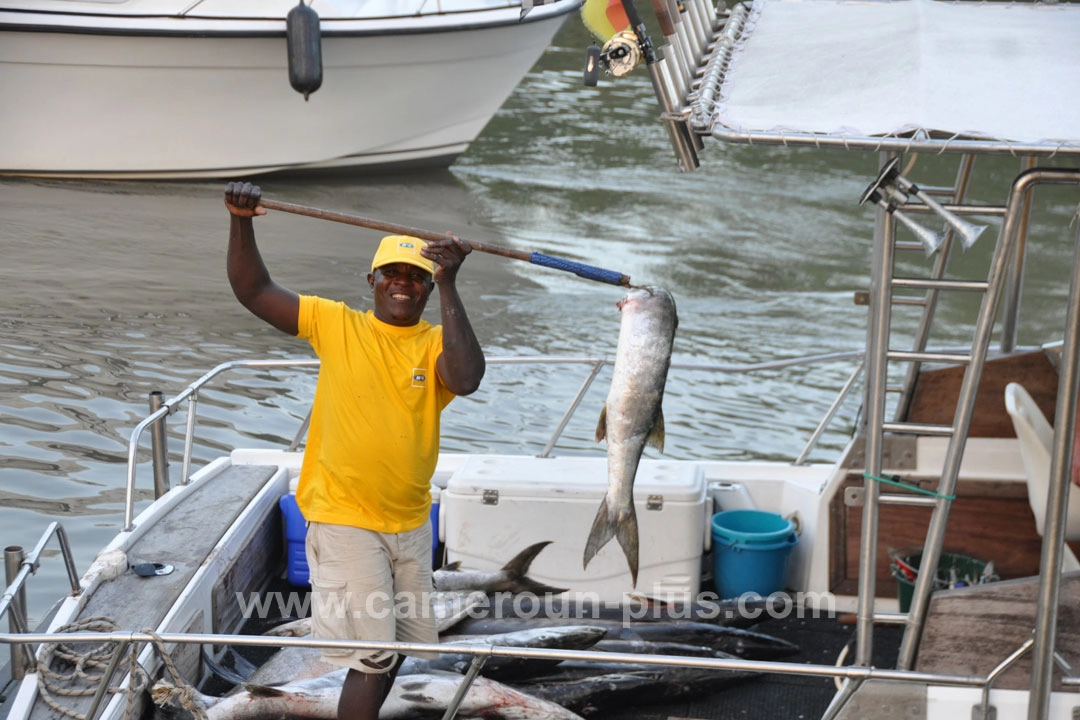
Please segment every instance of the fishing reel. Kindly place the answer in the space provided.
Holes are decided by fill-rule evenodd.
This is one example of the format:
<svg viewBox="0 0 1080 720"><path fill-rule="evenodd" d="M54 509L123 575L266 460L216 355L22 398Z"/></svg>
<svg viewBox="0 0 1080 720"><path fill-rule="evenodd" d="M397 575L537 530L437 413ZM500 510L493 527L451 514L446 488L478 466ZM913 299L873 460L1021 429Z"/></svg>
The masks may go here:
<svg viewBox="0 0 1080 720"><path fill-rule="evenodd" d="M636 32L631 29L625 29L617 33L606 42L602 49L594 45L588 47L584 78L584 85L591 87L596 86L599 73L599 67L603 66L606 73L618 77L623 77L635 69L642 62L643 54Z"/></svg>

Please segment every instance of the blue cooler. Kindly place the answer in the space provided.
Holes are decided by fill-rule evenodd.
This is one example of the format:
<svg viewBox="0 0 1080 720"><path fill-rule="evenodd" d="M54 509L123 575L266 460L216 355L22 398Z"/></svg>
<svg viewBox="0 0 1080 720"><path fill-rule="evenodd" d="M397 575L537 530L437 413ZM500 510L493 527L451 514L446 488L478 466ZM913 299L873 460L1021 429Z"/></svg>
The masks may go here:
<svg viewBox="0 0 1080 720"><path fill-rule="evenodd" d="M439 532L439 510L441 495L441 489L435 485L431 485L431 492L432 502L430 512L430 517L432 532L432 558L433 568L437 568L440 560L439 553L440 549Z"/></svg>
<svg viewBox="0 0 1080 720"><path fill-rule="evenodd" d="M306 545L307 523L297 504L295 494L289 493L280 497L279 506L284 516L286 544L286 573L289 583L298 586L310 586L309 571L306 556ZM432 530L432 549L433 563L437 561L437 553L439 542L438 522L440 489L432 485L432 502L430 515Z"/></svg>
<svg viewBox="0 0 1080 720"><path fill-rule="evenodd" d="M306 558L306 550L305 545L307 530L306 522L297 504L295 495L291 493L282 496L279 501L279 506L283 514L285 526L286 548L286 573L288 581L293 585L302 586L309 586L309 570Z"/></svg>

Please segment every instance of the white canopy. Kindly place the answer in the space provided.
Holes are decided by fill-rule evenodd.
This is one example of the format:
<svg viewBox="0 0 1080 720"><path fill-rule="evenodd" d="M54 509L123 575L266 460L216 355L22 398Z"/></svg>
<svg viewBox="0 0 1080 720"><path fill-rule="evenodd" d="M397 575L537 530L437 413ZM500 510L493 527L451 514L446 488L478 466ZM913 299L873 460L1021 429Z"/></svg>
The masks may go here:
<svg viewBox="0 0 1080 720"><path fill-rule="evenodd" d="M756 133L818 143L823 136L863 145L885 138L931 139L944 147L959 138L1051 152L1080 152L1080 4L945 2L934 0L754 0L741 35L735 42L710 115L712 134L751 141Z"/></svg>

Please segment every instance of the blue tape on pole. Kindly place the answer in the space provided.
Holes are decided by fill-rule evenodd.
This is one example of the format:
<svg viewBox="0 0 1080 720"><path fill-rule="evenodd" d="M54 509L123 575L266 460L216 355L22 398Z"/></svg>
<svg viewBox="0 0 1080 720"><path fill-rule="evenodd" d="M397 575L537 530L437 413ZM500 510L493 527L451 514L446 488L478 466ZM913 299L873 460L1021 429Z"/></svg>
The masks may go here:
<svg viewBox="0 0 1080 720"><path fill-rule="evenodd" d="M533 251L530 256L531 263L555 269L571 272L584 278L615 285L622 285L623 275L617 272L561 258L546 255Z"/></svg>

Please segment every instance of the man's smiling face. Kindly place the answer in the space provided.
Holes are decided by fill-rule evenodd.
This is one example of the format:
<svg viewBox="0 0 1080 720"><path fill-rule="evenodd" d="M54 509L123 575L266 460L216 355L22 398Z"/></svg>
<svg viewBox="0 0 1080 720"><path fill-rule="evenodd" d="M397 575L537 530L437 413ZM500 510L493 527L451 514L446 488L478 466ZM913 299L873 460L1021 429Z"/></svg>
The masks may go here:
<svg viewBox="0 0 1080 720"><path fill-rule="evenodd" d="M397 326L414 326L420 319L433 287L432 274L410 263L399 262L381 266L368 275L369 285L373 288L375 308L374 312L376 317L385 323Z"/></svg>

